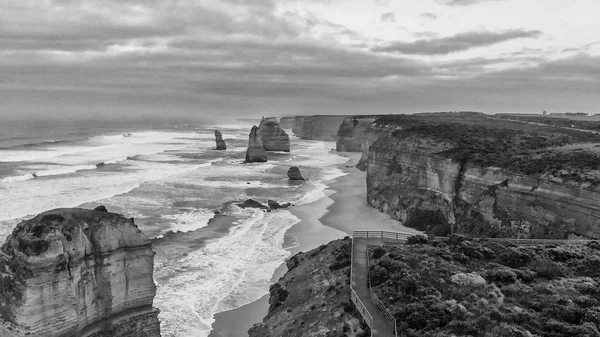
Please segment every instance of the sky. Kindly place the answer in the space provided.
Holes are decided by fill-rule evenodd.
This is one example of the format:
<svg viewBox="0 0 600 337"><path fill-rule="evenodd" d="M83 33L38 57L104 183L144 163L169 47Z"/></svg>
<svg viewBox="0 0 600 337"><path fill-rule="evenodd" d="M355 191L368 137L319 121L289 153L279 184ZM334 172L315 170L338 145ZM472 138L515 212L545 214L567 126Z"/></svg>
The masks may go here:
<svg viewBox="0 0 600 337"><path fill-rule="evenodd" d="M236 116L335 114L373 114L468 110L488 112L600 112L600 1L594 0L174 0L0 0L0 118L126 118L175 116L186 118L226 120Z"/></svg>

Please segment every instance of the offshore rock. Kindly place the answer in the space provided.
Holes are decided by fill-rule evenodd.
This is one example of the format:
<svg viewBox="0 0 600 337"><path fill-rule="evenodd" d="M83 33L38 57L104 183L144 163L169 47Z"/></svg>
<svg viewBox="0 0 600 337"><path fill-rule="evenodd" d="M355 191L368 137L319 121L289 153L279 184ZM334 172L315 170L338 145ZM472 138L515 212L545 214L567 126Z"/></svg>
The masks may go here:
<svg viewBox="0 0 600 337"><path fill-rule="evenodd" d="M248 199L242 203L236 205L242 208L252 208L265 209L263 210L269 209L269 207L264 205L259 202L252 199Z"/></svg>
<svg viewBox="0 0 600 337"><path fill-rule="evenodd" d="M0 290L0 336L7 337L35 336L56 337L70 336L89 337L119 336L136 337L160 337L160 328L157 316L159 311L152 307L156 289L153 279L153 252L150 240L128 219L119 214L74 208L51 210L18 224L1 249L0 260L0 272L3 286Z"/></svg>
<svg viewBox="0 0 600 337"><path fill-rule="evenodd" d="M290 152L290 140L288 134L281 128L277 122L277 119L273 117L269 118L265 118L263 117L259 125L259 131L263 145L264 149L267 151L277 151Z"/></svg>
<svg viewBox="0 0 600 337"><path fill-rule="evenodd" d="M305 180L301 174L299 167L293 166L288 169L287 174L289 180Z"/></svg>
<svg viewBox="0 0 600 337"><path fill-rule="evenodd" d="M267 158L265 150L260 136L258 127L254 125L251 130L249 137L249 142L245 160L246 163L259 162L266 162Z"/></svg>
<svg viewBox="0 0 600 337"><path fill-rule="evenodd" d="M291 206L291 203L287 203L281 204L279 202L272 200L268 200L267 202L270 209L274 210L279 209L283 209L288 207Z"/></svg>
<svg viewBox="0 0 600 337"><path fill-rule="evenodd" d="M216 146L216 150L226 150L226 144L222 137L221 131L215 130Z"/></svg>

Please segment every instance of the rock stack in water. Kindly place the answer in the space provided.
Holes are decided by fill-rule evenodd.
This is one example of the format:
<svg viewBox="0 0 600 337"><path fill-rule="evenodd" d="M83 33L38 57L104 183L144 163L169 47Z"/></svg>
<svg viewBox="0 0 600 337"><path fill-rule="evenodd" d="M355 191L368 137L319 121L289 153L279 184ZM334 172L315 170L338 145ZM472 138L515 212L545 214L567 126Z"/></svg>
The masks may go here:
<svg viewBox="0 0 600 337"><path fill-rule="evenodd" d="M249 137L248 149L247 149L245 161L246 163L259 162L266 162L267 160L266 152L263 145L261 138L258 131L258 127L254 125L251 130Z"/></svg>
<svg viewBox="0 0 600 337"><path fill-rule="evenodd" d="M264 149L267 151L277 151L290 152L290 140L288 134L281 128L277 122L277 118L274 117L266 118L263 117L259 125L259 131L263 144Z"/></svg>
<svg viewBox="0 0 600 337"><path fill-rule="evenodd" d="M0 260L0 336L7 337L37 336L54 337L72 336L87 337L121 336L136 337L160 337L159 311L152 307L156 289L153 279L153 252L150 240L128 219L121 215L100 210L75 209L54 209L18 224L1 249Z"/></svg>
<svg viewBox="0 0 600 337"><path fill-rule="evenodd" d="M215 130L216 146L216 150L226 150L226 144L222 137L221 131Z"/></svg>
<svg viewBox="0 0 600 337"><path fill-rule="evenodd" d="M289 180L301 180L301 181L305 180L301 174L301 173L298 167L292 166L294 167L290 167L287 173Z"/></svg>

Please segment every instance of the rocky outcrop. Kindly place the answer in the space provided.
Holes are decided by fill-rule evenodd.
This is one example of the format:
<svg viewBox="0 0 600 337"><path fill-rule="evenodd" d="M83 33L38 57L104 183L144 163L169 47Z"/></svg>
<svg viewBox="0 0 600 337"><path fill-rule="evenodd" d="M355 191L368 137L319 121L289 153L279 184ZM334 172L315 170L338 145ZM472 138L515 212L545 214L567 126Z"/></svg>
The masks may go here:
<svg viewBox="0 0 600 337"><path fill-rule="evenodd" d="M302 139L310 140L333 141L337 140L337 133L341 124L347 116L343 115L335 116L337 115L317 115L315 116L300 116L296 117L293 130L294 134Z"/></svg>
<svg viewBox="0 0 600 337"><path fill-rule="evenodd" d="M217 150L226 150L226 144L224 140L223 139L221 132L217 130L215 130L216 149Z"/></svg>
<svg viewBox="0 0 600 337"><path fill-rule="evenodd" d="M95 336L161 337L157 310L152 307L156 289L153 279L153 253L150 240L128 219L119 214L81 209L55 209L18 224L1 249L0 262L1 283L0 294L0 335L4 337L39 336L53 337L74 336L84 337Z"/></svg>
<svg viewBox="0 0 600 337"><path fill-rule="evenodd" d="M542 129L522 130L523 125L503 125L504 128L494 129L482 126L470 126L463 130L459 124L446 124L410 123L404 127L400 126L394 131L389 130L370 147L368 159L367 182L367 199L370 204L410 227L431 231L438 235L445 235L450 232L463 233L479 236L533 238L600 238L600 158L583 150L579 152L561 151L546 144L577 142L583 139L595 140L593 134L579 134L573 131L550 130L544 134Z"/></svg>
<svg viewBox="0 0 600 337"><path fill-rule="evenodd" d="M290 152L290 140L287 134L279 125L276 118L265 118L263 117L259 125L259 131L263 145L263 146L266 151L277 151Z"/></svg>
<svg viewBox="0 0 600 337"><path fill-rule="evenodd" d="M266 154L260 135L258 131L258 127L254 125L251 130L249 137L248 150L247 148L245 161L246 163L259 162L266 162L267 158Z"/></svg>
<svg viewBox="0 0 600 337"><path fill-rule="evenodd" d="M372 123L380 117L378 116L352 116L344 119L339 128L337 134L336 147L336 151L349 152L363 152L363 144L367 134L367 130L372 129ZM368 146L371 144L367 144L367 152L368 150Z"/></svg>
<svg viewBox="0 0 600 337"><path fill-rule="evenodd" d="M279 124L282 129L292 129L294 125L294 122L295 118L293 117L283 117L279 119Z"/></svg>
<svg viewBox="0 0 600 337"><path fill-rule="evenodd" d="M302 181L305 180L301 173L300 169L297 167L293 166L288 169L287 174L289 180L298 180Z"/></svg>
<svg viewBox="0 0 600 337"><path fill-rule="evenodd" d="M287 263L288 271L279 281L270 287L269 311L263 322L255 325L249 331L249 337L274 337L337 336L366 336L365 330L366 326L362 325L358 314L350 300L350 275L351 241L349 237L342 240L334 241L306 253L300 253L289 259Z"/></svg>

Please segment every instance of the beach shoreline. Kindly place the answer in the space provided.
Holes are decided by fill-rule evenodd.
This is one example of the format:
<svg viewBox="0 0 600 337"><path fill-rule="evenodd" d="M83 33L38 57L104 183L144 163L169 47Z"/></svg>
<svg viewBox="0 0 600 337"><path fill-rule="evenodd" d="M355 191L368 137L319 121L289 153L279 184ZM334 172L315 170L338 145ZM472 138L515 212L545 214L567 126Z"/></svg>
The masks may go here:
<svg viewBox="0 0 600 337"><path fill-rule="evenodd" d="M351 235L354 229L365 229L397 231L404 231L418 233L416 230L402 226L399 222L390 218L388 214L382 213L369 205L366 201L366 172L359 171L355 166L360 158L361 153L339 152L334 152L338 155L348 158L348 161L337 166L346 175L324 182L328 185L324 192L325 196L312 203L290 207L289 211L300 220L286 232L286 241L292 240L297 243L288 248L292 256L300 252L305 252L334 240L343 238ZM208 337L238 337L247 336L247 330L253 325L262 321L263 317L267 314L269 306L269 293L257 300L235 309L216 314L212 332ZM271 280L273 284L288 270L284 262L275 272Z"/></svg>

